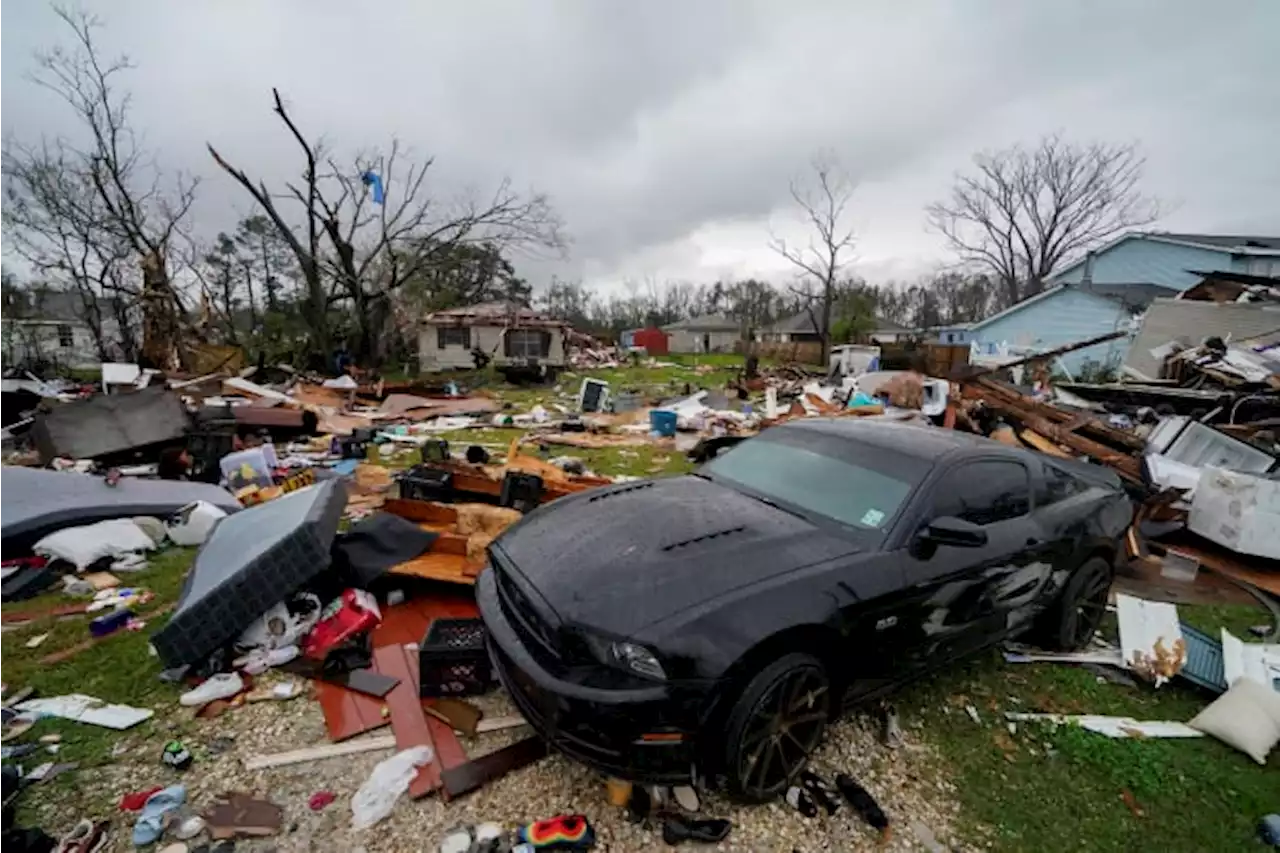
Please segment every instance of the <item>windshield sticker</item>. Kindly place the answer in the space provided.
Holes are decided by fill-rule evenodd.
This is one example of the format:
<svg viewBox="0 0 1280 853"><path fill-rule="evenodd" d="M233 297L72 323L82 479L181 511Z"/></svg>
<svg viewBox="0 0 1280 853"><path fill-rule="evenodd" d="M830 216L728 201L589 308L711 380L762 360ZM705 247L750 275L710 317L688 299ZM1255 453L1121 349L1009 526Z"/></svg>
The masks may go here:
<svg viewBox="0 0 1280 853"><path fill-rule="evenodd" d="M861 518L861 524L871 527L878 527L885 517L885 513L877 509L872 508L867 510Z"/></svg>

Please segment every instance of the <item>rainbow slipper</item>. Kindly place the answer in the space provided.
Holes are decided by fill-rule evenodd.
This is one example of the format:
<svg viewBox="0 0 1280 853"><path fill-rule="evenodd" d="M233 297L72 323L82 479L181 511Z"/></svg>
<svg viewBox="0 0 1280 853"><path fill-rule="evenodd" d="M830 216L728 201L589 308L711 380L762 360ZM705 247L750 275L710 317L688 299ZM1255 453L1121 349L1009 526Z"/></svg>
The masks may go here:
<svg viewBox="0 0 1280 853"><path fill-rule="evenodd" d="M520 828L518 832L519 840L537 850L587 850L594 846L595 839L594 832L584 815L562 815L551 819L536 822Z"/></svg>

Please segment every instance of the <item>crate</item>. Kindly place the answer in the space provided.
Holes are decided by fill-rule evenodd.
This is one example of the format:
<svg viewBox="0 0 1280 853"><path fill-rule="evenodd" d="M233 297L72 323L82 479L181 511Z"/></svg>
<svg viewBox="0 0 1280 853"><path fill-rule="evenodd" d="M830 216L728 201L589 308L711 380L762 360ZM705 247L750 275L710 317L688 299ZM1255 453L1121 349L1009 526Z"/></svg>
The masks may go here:
<svg viewBox="0 0 1280 853"><path fill-rule="evenodd" d="M541 500L544 484L540 476L523 472L507 471L501 484L499 499L499 506L513 508L523 513L530 512L538 506Z"/></svg>
<svg viewBox="0 0 1280 853"><path fill-rule="evenodd" d="M358 459L362 460L366 458L370 441L358 439L354 436L348 437L336 437L334 441L336 452L344 459Z"/></svg>
<svg viewBox="0 0 1280 853"><path fill-rule="evenodd" d="M438 619L433 621L419 649L420 696L426 698L434 697L475 695L486 692L495 680L485 643L485 628L482 619Z"/></svg>
<svg viewBox="0 0 1280 853"><path fill-rule="evenodd" d="M451 502L453 493L452 472L421 466L416 466L403 474L399 481L400 497L405 499L444 502Z"/></svg>

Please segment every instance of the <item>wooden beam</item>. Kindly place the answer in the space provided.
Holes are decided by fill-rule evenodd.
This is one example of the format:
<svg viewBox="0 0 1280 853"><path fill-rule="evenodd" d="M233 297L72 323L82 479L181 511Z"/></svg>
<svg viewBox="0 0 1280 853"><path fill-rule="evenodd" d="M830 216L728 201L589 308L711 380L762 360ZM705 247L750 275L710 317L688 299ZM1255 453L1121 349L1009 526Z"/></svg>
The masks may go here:
<svg viewBox="0 0 1280 853"><path fill-rule="evenodd" d="M244 759L245 770L258 770L373 751L394 749L396 744L395 735L382 735L371 739L334 744L326 744L266 755L254 755Z"/></svg>

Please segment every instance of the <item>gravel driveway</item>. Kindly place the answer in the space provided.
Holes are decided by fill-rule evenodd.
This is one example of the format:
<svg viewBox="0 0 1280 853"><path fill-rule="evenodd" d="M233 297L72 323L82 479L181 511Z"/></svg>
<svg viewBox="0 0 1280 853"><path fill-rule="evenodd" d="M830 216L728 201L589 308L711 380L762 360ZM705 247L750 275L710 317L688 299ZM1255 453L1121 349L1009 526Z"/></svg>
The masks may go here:
<svg viewBox="0 0 1280 853"><path fill-rule="evenodd" d="M289 702L269 702L236 708L211 721L187 721L179 710L170 719L181 719L182 737L198 759L185 773L163 767L157 759L167 728L145 743L137 740L106 769L81 773L77 783L94 787L97 800L115 802L126 792L180 781L188 787L188 803L202 809L223 791L242 790L270 799L285 809L284 830L273 838L236 842L236 851L434 851L445 833L456 825L492 821L511 826L564 813L584 813L596 829L598 851L642 851L664 849L659 830L629 823L608 801L600 775L557 754L507 776L481 790L447 805L432 796L416 802L401 797L390 817L363 832L351 831L350 799L376 763L392 753L382 751L249 772L242 766L245 757L327 743L320 705L305 696ZM713 847L687 843L686 848L730 851L913 850L956 849L952 832L957 809L950 785L940 777L934 757L912 735L910 718L905 719L907 745L895 751L878 744L871 719L851 714L832 727L812 766L824 774L851 773L876 797L895 824L894 838L887 846L846 805L836 815L807 819L786 805L737 806L716 795L703 796L702 816L730 818L734 827L726 841ZM79 815L66 814L65 802L44 801L38 789L30 793L48 832L66 830ZM465 744L472 757L498 749L527 734L527 728L485 734ZM515 713L504 694L498 690L476 701L490 717ZM116 811L114 850L128 850L132 816ZM332 791L338 799L319 813L308 809L310 795L322 790ZM207 745L222 737L225 751L207 755Z"/></svg>

